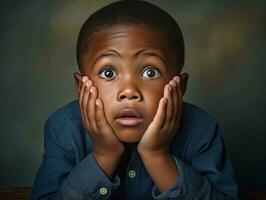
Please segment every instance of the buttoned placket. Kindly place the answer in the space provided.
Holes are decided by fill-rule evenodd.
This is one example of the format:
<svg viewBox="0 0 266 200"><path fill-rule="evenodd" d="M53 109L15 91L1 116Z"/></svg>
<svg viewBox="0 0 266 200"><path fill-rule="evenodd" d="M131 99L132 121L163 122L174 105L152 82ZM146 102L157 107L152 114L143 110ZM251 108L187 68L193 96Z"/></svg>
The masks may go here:
<svg viewBox="0 0 266 200"><path fill-rule="evenodd" d="M134 149L132 152L131 158L126 170L127 171L126 182L126 189L127 193L126 198L132 200L139 199L139 182L141 159L137 151L137 149Z"/></svg>

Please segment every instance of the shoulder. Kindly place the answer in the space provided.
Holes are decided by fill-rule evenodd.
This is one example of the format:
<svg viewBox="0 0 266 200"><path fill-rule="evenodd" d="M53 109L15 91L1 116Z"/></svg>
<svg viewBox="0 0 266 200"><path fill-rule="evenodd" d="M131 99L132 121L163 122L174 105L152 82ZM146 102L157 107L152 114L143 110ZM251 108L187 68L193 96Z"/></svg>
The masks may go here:
<svg viewBox="0 0 266 200"><path fill-rule="evenodd" d="M65 105L60 107L49 116L45 122L44 127L44 134L45 144L53 144L55 143L65 149L70 150L74 150L73 146L80 145L87 138L83 138L85 137L84 131L85 132L81 117L79 106L77 100L75 100L68 103Z"/></svg>
<svg viewBox="0 0 266 200"><path fill-rule="evenodd" d="M194 127L201 130L207 128L214 123L216 123L216 120L206 111L198 106L192 104L187 102L183 102L182 118L182 122L184 126L188 125L192 128L194 128Z"/></svg>
<svg viewBox="0 0 266 200"><path fill-rule="evenodd" d="M182 114L180 127L179 131L176 135L175 139L173 141L173 149L176 149L176 151L185 153L185 157L189 160L191 156L201 146L207 143L210 143L217 134L218 123L208 112L198 106L192 104L187 102L183 102Z"/></svg>
<svg viewBox="0 0 266 200"><path fill-rule="evenodd" d="M60 156L62 156L61 152L63 151L65 156L75 160L78 158L80 159L84 157L81 156L86 154L84 151L91 152L92 144L89 137L84 128L82 121L79 105L77 100L75 100L70 102L65 105L60 107L53 112L49 116L46 120L44 126L44 146L46 154L54 157L57 153ZM77 157L75 156L80 155Z"/></svg>
<svg viewBox="0 0 266 200"><path fill-rule="evenodd" d="M62 128L65 124L71 121L76 121L76 120L80 121L81 120L81 116L79 107L78 102L77 100L73 100L65 105L60 107L57 109L52 113L50 115L47 119L45 123L47 126L47 124L54 127L52 128L58 129Z"/></svg>

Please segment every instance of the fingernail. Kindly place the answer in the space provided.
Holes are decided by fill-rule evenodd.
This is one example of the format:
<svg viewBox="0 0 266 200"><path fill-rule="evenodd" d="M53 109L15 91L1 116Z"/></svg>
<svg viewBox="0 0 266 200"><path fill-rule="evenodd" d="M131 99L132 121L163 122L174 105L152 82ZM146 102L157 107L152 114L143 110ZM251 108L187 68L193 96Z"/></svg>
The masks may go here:
<svg viewBox="0 0 266 200"><path fill-rule="evenodd" d="M88 80L85 84L86 87L88 87L90 83L89 82Z"/></svg>
<svg viewBox="0 0 266 200"><path fill-rule="evenodd" d="M172 88L169 84L168 88L170 92L172 89Z"/></svg>
<svg viewBox="0 0 266 200"><path fill-rule="evenodd" d="M93 93L93 88L91 88L90 91L90 93Z"/></svg>
<svg viewBox="0 0 266 200"><path fill-rule="evenodd" d="M175 79L177 82L178 83L180 83L180 77L178 76L176 76Z"/></svg>
<svg viewBox="0 0 266 200"><path fill-rule="evenodd" d="M177 86L176 85L176 82L174 81L172 81L170 82L173 87Z"/></svg>
<svg viewBox="0 0 266 200"><path fill-rule="evenodd" d="M88 77L84 76L83 75L82 82L85 83L88 81Z"/></svg>
<svg viewBox="0 0 266 200"><path fill-rule="evenodd" d="M164 98L163 103L166 104L167 102L167 98Z"/></svg>
<svg viewBox="0 0 266 200"><path fill-rule="evenodd" d="M99 100L97 98L96 103L96 105L99 106L100 104Z"/></svg>

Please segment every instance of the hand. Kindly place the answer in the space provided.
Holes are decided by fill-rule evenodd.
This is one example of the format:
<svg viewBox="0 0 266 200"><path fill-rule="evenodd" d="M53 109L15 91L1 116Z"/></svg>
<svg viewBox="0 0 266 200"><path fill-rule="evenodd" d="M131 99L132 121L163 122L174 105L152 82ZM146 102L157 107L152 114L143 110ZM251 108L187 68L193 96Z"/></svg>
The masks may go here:
<svg viewBox="0 0 266 200"><path fill-rule="evenodd" d="M75 74L75 77L79 79L82 84L79 91L79 104L83 123L85 128L89 134L92 140L93 144L93 151L94 155L102 157L120 157L124 151L124 147L123 145L116 136L110 125L108 123L104 111L104 107L102 101L98 98L98 94L97 87L93 86L93 82L86 76L82 77L82 79L80 75Z"/></svg>
<svg viewBox="0 0 266 200"><path fill-rule="evenodd" d="M158 108L153 120L145 132L140 141L138 145L138 149L139 153L152 156L164 155L168 154L169 150L169 146L172 139L176 133L177 130L179 129L182 109L182 93L180 83L180 76L176 76L165 85L164 90L164 96L160 99Z"/></svg>

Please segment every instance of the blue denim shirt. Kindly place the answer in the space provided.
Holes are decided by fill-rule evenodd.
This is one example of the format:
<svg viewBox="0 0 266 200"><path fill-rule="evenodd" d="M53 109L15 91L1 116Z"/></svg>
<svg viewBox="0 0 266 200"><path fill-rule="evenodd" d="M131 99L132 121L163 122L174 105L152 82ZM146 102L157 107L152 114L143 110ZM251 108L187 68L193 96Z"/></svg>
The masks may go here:
<svg viewBox="0 0 266 200"><path fill-rule="evenodd" d="M215 200L226 199L238 199L237 195L238 190L233 169L229 158L226 153L223 141L218 124L210 115L200 108L189 103L183 102L183 106L181 124L180 128L171 143L170 153L175 161L181 177L170 189L161 194L146 170L136 148L126 156L130 156L126 167L124 167L123 172L117 170L113 179L109 179L100 168L92 155L92 142L88 134L84 129L77 100L76 100L60 108L49 117L45 123L44 136L44 153L41 165L36 176L30 199L62 199L66 200L87 199L99 200L110 199L147 200L154 199L158 200L169 199L211 199Z"/></svg>

